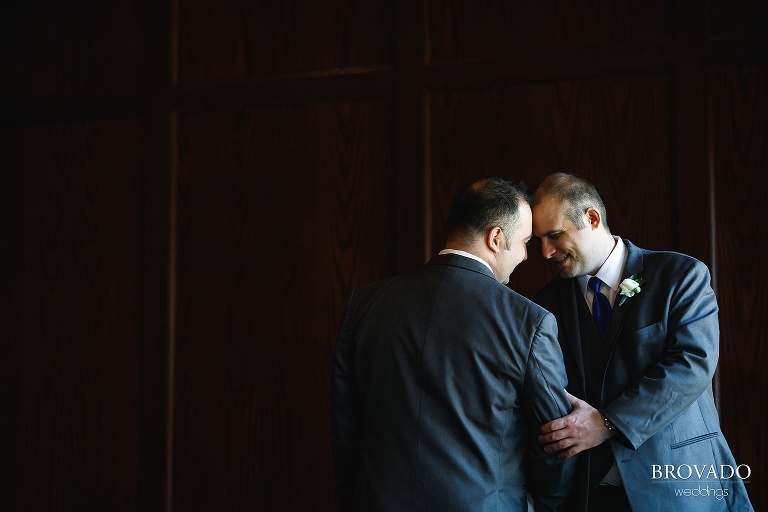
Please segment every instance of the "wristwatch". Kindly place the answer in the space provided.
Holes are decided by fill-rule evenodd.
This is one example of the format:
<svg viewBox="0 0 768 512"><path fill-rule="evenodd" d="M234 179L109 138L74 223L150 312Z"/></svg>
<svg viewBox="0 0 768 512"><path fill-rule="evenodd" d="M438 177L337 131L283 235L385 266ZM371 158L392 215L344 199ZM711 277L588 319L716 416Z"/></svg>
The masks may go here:
<svg viewBox="0 0 768 512"><path fill-rule="evenodd" d="M604 423L607 429L611 431L616 431L616 427L615 426L608 418L604 416Z"/></svg>

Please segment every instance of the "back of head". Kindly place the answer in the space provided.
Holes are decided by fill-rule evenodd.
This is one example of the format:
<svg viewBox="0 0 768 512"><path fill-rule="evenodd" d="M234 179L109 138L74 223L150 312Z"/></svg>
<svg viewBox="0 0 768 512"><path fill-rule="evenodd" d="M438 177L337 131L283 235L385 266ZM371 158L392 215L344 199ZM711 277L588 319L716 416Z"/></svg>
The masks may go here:
<svg viewBox="0 0 768 512"><path fill-rule="evenodd" d="M514 228L519 216L519 208L521 203L531 204L532 198L523 183L516 183L496 177L482 179L464 187L457 194L452 203L448 219L448 225L449 237L467 240L485 235L492 227L499 227L507 235Z"/></svg>
<svg viewBox="0 0 768 512"><path fill-rule="evenodd" d="M584 227L583 214L590 207L596 208L600 213L603 226L606 231L610 232L607 221L607 214L605 206L595 187L585 179L572 174L562 173L554 173L547 177L536 189L534 195L534 205L539 202L545 197L554 197L561 203L569 203L570 207L564 214L580 229Z"/></svg>

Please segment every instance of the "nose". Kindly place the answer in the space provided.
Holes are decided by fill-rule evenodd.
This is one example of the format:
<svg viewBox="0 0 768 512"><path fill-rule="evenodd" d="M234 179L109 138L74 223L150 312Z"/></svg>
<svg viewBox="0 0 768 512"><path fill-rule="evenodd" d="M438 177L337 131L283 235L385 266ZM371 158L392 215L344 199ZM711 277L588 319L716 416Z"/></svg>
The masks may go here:
<svg viewBox="0 0 768 512"><path fill-rule="evenodd" d="M542 255L544 259L550 259L554 253L555 249L552 243L545 236L541 240L541 245Z"/></svg>

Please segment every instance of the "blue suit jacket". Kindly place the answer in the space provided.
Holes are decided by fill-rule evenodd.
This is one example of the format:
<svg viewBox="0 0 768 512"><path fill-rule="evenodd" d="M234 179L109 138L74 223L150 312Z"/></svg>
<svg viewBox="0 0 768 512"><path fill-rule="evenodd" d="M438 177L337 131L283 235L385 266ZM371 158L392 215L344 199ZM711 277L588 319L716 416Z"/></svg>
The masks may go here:
<svg viewBox="0 0 768 512"><path fill-rule="evenodd" d="M614 305L609 332L610 353L603 377L600 403L591 404L601 409L621 433L609 441L633 511L663 512L752 511L743 482L738 476L723 480L737 465L721 431L712 393L712 379L718 361L719 341L718 308L706 266L698 260L678 253L643 250L624 240L628 248L628 256L622 279L636 274L646 280L641 292L619 306L620 296ZM581 398L585 397L584 357L578 318L579 301L586 302L576 280L557 277L533 299L556 315L569 381L569 392ZM574 510L585 510L587 490L588 456L581 456L581 477L576 485ZM748 470L742 466L740 476L747 476ZM721 476L721 465L727 466Z"/></svg>
<svg viewBox="0 0 768 512"><path fill-rule="evenodd" d="M564 392L566 378L553 315L496 281L491 271L479 262L456 254L438 256L417 272L381 281L355 291L349 299L339 333L332 371L331 422L334 460L341 510L389 511L436 510L443 512L526 511L526 488L534 497L538 510L562 510L573 476L575 461L563 461L544 453L535 436L541 424L561 416L571 409Z"/></svg>

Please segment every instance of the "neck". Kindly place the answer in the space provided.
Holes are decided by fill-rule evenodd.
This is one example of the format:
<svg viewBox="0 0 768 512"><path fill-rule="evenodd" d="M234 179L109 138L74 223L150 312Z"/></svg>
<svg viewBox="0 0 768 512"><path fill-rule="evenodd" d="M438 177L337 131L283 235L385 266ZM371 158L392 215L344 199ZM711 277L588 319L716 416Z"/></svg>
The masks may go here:
<svg viewBox="0 0 768 512"><path fill-rule="evenodd" d="M606 235L600 242L600 250L601 262L599 266L590 274L595 275L609 257L615 247L617 242L614 238L610 233L606 233Z"/></svg>

